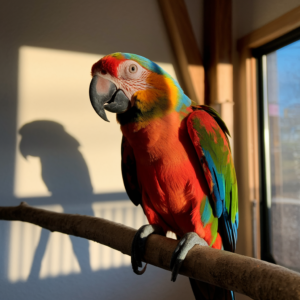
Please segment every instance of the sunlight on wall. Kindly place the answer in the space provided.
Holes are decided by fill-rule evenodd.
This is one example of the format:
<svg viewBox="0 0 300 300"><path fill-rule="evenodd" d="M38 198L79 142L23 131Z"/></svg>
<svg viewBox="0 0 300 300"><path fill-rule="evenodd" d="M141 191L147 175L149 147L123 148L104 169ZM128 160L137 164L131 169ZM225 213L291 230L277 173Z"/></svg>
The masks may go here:
<svg viewBox="0 0 300 300"><path fill-rule="evenodd" d="M121 133L114 114L108 113L109 123L103 121L94 111L90 103L88 92L91 78L90 71L91 66L103 56L98 55L29 47L25 46L20 48L19 55L19 83L17 125L17 131L26 124L38 120L43 121L47 120L61 124L67 132L60 136L64 139L70 138L74 143L79 142L80 146L74 157L75 163L81 153L88 168L88 173L85 177L90 176L94 194L124 192L123 182L120 167L121 159L120 155ZM12 282L29 280L32 276L43 278L82 272L81 265L92 271L130 265L130 258L116 251L93 242L89 242L89 246L84 246L84 240L79 241L80 246L79 253L69 236L58 233L47 233L36 226L15 221L11 226L9 253L8 279ZM41 154L37 154L41 146L49 148L42 143L35 143L41 139L32 131L26 145L31 151L26 159L22 156L19 148L21 139L20 133L16 133L17 139L14 193L16 197L25 198L30 203L32 197L48 204L59 204L40 207L61 212L91 214L91 205L95 200L95 195L82 183L86 178L75 176L72 172L77 172L77 168L69 170L62 175L56 171L70 156L70 152L64 153L59 160L52 163L53 155L65 150L58 145L51 146L46 167L45 162L41 165ZM121 201L99 202L92 204L94 215L137 228L146 223L146 219L141 208L137 208L127 199ZM72 204L73 197L65 189L71 188L76 185L77 204ZM173 66L169 64L158 63L169 73L176 78ZM53 176L44 182L41 176L42 168L44 168L43 176ZM74 181L66 181L69 177L73 177ZM47 186L51 186L52 195L48 190ZM62 176L57 181L56 176Z"/></svg>
<svg viewBox="0 0 300 300"><path fill-rule="evenodd" d="M96 217L107 219L119 223L138 229L143 225L148 223L146 218L141 208L142 207L135 207L131 201L120 201L116 202L94 203L93 208ZM112 250L111 248L98 244L94 242L90 242L90 261L92 270L95 271L101 269L106 269L114 267L114 268L123 266L127 266L131 264L130 256L125 255L118 251Z"/></svg>
<svg viewBox="0 0 300 300"><path fill-rule="evenodd" d="M11 235L10 244L9 267L8 277L11 282L22 281L26 281L30 274L36 249L40 240L42 228L28 223L18 222L11 222ZM69 236L58 233L52 233L48 242L47 243L47 250L43 258L39 278L43 278L60 274L66 275L70 273L78 273L80 270L78 263L73 253ZM43 206L41 208L57 212L63 212L61 205L53 205L51 206ZM64 250L61 253L60 250Z"/></svg>
<svg viewBox="0 0 300 300"><path fill-rule="evenodd" d="M233 83L232 84L233 72L233 68L232 64L222 63L218 63L217 66L217 74L219 74L218 78L222 79L217 82L217 99L222 102L228 101L232 101L233 97L233 93L232 89Z"/></svg>
<svg viewBox="0 0 300 300"><path fill-rule="evenodd" d="M80 273L80 267L76 258L73 251L71 242L69 236L67 235L56 232L52 232L54 233L50 233L50 237L47 243L46 251L42 260L39 278L54 277L60 275L67 275L71 273ZM63 213L63 208L58 205L50 207L52 211ZM48 209L50 208L48 207L39 206L41 207L39 208Z"/></svg>
<svg viewBox="0 0 300 300"><path fill-rule="evenodd" d="M100 124L100 120L93 111L89 102L88 91L91 65L102 57L101 55L94 55L30 47L20 47L19 56L19 84L17 130L26 123L38 120L51 120L62 124L67 132L77 139L81 145L80 151L84 154L88 153L85 158L88 165L95 192L102 192L106 190L123 190L117 179L117 185L111 186L109 175L101 176L97 170L106 167L105 160L98 155L100 150L104 156L110 153L117 154L109 140L107 146L112 146L111 150L107 152L108 147L103 147L96 138L105 132L109 132L111 136L111 143L117 143L121 137L116 122L112 121L113 124ZM15 193L16 197L45 196L49 193L41 178L39 158L34 158L29 161L24 160L17 148L16 155L16 166ZM18 146L20 141L20 135L17 134ZM112 160L112 170L116 165ZM96 181L95 175L99 175Z"/></svg>
<svg viewBox="0 0 300 300"><path fill-rule="evenodd" d="M91 78L90 74L91 66L104 55L99 55L24 46L19 49L19 76L17 126L18 131L24 124L37 120L50 120L62 124L67 132L81 144L80 151L87 163L91 178L94 193L99 193L124 190L120 169L120 152L121 134L119 126L115 119L115 115L108 112L109 123L103 121L94 111L90 103L88 92ZM16 161L14 193L18 197L46 196L50 194L41 178L41 167L39 158L31 157L26 160L22 157L17 147L16 152ZM171 64L158 63L169 73L176 78L174 69ZM18 148L21 136L17 133L17 146Z"/></svg>
<svg viewBox="0 0 300 300"><path fill-rule="evenodd" d="M32 270L33 261L41 235L41 228L27 223L17 222L11 222L11 233L8 277L11 282L22 281L26 281L29 277ZM81 270L73 250L69 236L55 232L50 234L49 240L47 241L46 250L41 263L41 267L39 271L39 278L54 277L60 275L67 275L73 273L79 273ZM124 201L98 202L93 204L94 216L103 218L129 226L137 229L148 222L140 206L136 208L129 199ZM110 248L91 241L89 241L90 265L93 271L104 269L116 268L130 265L130 257ZM61 205L53 205L51 206L39 206L41 208L57 212L63 212Z"/></svg>
<svg viewBox="0 0 300 300"><path fill-rule="evenodd" d="M8 276L10 281L14 282L20 280L26 281L28 277L30 272L30 268L33 262L34 250L37 246L39 239L40 239L41 229L40 227L28 223L16 222L11 222L11 235L9 249L10 247L9 258L9 267Z"/></svg>

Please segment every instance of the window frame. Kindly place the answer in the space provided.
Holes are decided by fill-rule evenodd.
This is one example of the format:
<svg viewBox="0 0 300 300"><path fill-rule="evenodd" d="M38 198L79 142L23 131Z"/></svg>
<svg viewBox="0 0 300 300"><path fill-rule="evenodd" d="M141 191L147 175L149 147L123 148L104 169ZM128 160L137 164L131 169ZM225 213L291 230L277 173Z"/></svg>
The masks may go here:
<svg viewBox="0 0 300 300"><path fill-rule="evenodd" d="M269 118L267 106L268 102L266 76L266 55L277 50L300 40L300 26L292 31L258 48L252 49L252 56L256 58L257 64L258 109L258 127L259 143L260 169L260 180L261 184L260 195L260 216L261 248L261 259L274 263L276 262L272 254L271 225L271 184L270 154L269 152L270 146L268 138L264 133L269 130L268 118Z"/></svg>
<svg viewBox="0 0 300 300"><path fill-rule="evenodd" d="M239 59L235 79L238 84L237 90L235 94L235 117L237 121L235 127L235 149L238 149L239 155L235 157L235 162L239 183L239 203L240 217L239 239L243 238L242 244L238 245L238 252L247 255L252 256L259 259L263 253L263 259L271 260L266 257L265 245L261 246L261 242L265 243L264 230L261 230L260 221L265 222L265 219L259 217L265 214L258 205L263 197L263 185L261 181L262 163L262 159L260 153L260 118L259 111L261 90L258 84L258 59L255 58L258 54L260 50L268 51L283 37L300 27L300 5L267 24L241 38L237 42L237 49L239 53ZM281 46L284 46L284 41L281 39ZM287 45L293 41L288 40Z"/></svg>

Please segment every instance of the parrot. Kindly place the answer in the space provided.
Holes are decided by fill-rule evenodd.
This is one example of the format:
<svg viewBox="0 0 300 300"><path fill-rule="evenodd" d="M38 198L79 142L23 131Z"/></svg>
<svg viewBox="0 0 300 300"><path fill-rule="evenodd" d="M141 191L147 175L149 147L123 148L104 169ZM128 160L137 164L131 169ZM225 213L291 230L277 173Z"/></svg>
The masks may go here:
<svg viewBox="0 0 300 300"><path fill-rule="evenodd" d="M230 134L224 122L214 109L205 105L196 105L184 92L177 81L153 61L136 54L117 52L103 57L92 66L91 72L92 78L89 89L90 101L97 114L105 121L109 121L105 111L115 113L123 135L121 145L121 169L125 189L130 199L136 206L141 205L149 223L141 227L133 238L131 260L133 271L137 274L144 273L146 266L141 270L146 240L153 233L164 235L173 231L179 241L171 259L170 267L172 271L171 280L175 281L181 266L189 250L196 245L208 246L217 249L235 252L239 219L238 210L238 196L237 181L229 139ZM195 299L235 299L234 292L189 278Z"/></svg>

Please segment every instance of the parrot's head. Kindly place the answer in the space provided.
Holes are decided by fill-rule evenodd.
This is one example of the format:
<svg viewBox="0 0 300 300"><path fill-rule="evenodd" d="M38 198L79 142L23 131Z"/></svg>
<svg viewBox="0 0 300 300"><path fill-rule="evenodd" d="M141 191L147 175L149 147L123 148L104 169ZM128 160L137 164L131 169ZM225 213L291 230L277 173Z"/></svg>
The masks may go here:
<svg viewBox="0 0 300 300"><path fill-rule="evenodd" d="M190 106L191 101L183 92L177 81L155 63L141 56L127 53L114 53L104 57L92 66L92 74L93 78L90 85L90 100L95 110L102 119L108 121L105 110L116 113L117 119L122 125L132 122L141 122L146 123L154 118L163 116L175 110L179 111L184 107Z"/></svg>

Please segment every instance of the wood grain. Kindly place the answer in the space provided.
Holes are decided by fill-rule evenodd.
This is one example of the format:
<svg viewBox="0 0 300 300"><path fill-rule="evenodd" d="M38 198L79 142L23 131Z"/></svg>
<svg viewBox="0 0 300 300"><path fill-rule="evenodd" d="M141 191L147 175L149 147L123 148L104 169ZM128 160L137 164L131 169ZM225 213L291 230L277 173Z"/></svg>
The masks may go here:
<svg viewBox="0 0 300 300"><path fill-rule="evenodd" d="M226 124L233 139L234 128L233 99L233 76L232 53L232 0L210 0L208 1L204 1L204 63L206 79L205 92L205 102L216 109Z"/></svg>
<svg viewBox="0 0 300 300"><path fill-rule="evenodd" d="M205 97L207 104L224 103L233 101L233 80L232 57L232 4L230 0L212 0L208 1L204 1L204 63L207 77L206 86L206 93Z"/></svg>
<svg viewBox="0 0 300 300"><path fill-rule="evenodd" d="M204 70L201 55L196 40L184 0L159 0L160 7L168 30L172 46L177 59L184 83L184 89L188 96L199 104L204 104ZM200 11L199 16L200 18Z"/></svg>

